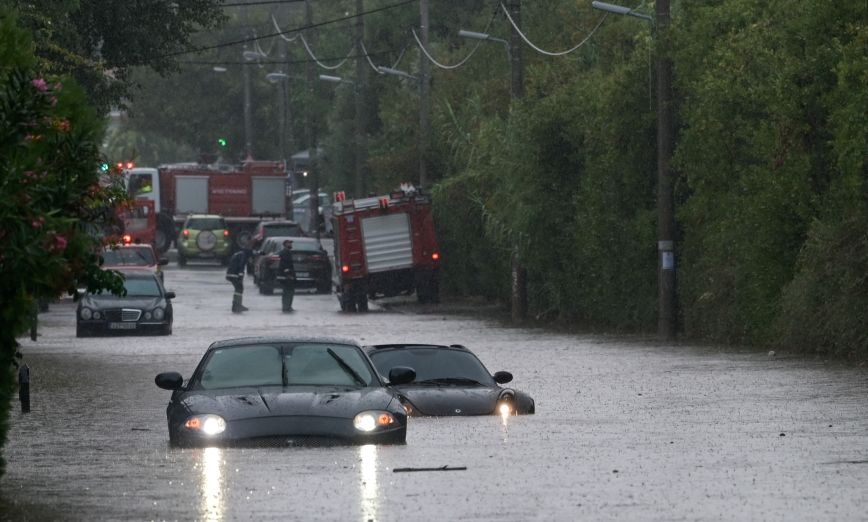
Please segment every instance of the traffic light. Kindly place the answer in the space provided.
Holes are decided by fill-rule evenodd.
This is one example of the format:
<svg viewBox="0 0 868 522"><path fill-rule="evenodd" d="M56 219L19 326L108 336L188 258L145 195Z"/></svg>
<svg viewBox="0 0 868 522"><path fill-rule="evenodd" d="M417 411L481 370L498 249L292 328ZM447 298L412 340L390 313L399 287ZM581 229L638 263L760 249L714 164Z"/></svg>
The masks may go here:
<svg viewBox="0 0 868 522"><path fill-rule="evenodd" d="M101 172L105 172L104 173L109 171L109 165L107 162L103 162L102 164L101 162L100 168Z"/></svg>
<svg viewBox="0 0 868 522"><path fill-rule="evenodd" d="M217 139L217 142L220 147L225 147L228 145L228 141L224 138L223 139L222 137Z"/></svg>

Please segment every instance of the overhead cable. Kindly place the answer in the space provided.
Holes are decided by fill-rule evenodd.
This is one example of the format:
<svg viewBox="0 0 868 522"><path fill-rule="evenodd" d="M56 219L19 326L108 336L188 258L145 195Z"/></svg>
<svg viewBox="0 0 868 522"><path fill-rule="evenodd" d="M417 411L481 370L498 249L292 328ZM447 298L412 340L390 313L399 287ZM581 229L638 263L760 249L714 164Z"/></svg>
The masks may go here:
<svg viewBox="0 0 868 522"><path fill-rule="evenodd" d="M337 69L343 65L349 58L353 53L354 45L350 50L346 57L345 57L337 64L333 66L329 66L323 63L315 56L308 43L304 36L305 35L301 35L301 40L307 52L316 64L321 67L328 70L333 70Z"/></svg>
<svg viewBox="0 0 868 522"><path fill-rule="evenodd" d="M410 29L421 51L433 64L442 69L449 70L455 69L465 64L479 48L482 42L481 40L476 45L466 57L457 63L452 65L444 65L437 61L425 48L414 29ZM485 28L484 32L487 32L498 12L494 11Z"/></svg>
<svg viewBox="0 0 868 522"><path fill-rule="evenodd" d="M367 50L363 40L360 41L362 51L367 59L367 61L372 68L379 74L384 74L373 62L370 57L370 53Z"/></svg>
<svg viewBox="0 0 868 522"><path fill-rule="evenodd" d="M302 33L298 33L292 37L287 37L277 23L276 19L272 13L271 18L274 26L277 31L279 36L284 40L288 42L292 42L299 38Z"/></svg>
<svg viewBox="0 0 868 522"><path fill-rule="evenodd" d="M602 15L599 21L596 25L586 37L574 47L565 51L555 52L546 51L540 48L531 42L519 28L510 15L507 8L501 3L501 7L506 15L506 17L514 29L527 44L539 53L549 56L562 56L574 52L586 43L602 24L608 15L608 13Z"/></svg>
<svg viewBox="0 0 868 522"><path fill-rule="evenodd" d="M248 43L267 38L271 38L283 34L292 33L324 26L339 22L372 14L392 9L416 2L416 0L404 0L399 2L382 7L342 17L300 27L285 31L259 36L246 38L213 45L189 49L166 54L160 57L165 58L187 54L195 53Z"/></svg>

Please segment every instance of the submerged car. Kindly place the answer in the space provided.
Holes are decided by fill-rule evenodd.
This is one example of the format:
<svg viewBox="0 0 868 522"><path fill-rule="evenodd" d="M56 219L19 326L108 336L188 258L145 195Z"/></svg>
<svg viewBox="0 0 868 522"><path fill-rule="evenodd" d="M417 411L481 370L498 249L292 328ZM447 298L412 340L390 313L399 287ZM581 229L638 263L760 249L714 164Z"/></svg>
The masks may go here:
<svg viewBox="0 0 868 522"><path fill-rule="evenodd" d="M124 277L125 296L117 296L107 292L84 294L78 303L76 314L76 337L84 337L90 335L113 333L129 333L171 335L173 322L173 309L171 300L175 298L175 292L165 290L161 280L156 274L149 272L120 270Z"/></svg>
<svg viewBox="0 0 868 522"><path fill-rule="evenodd" d="M370 443L404 443L406 439L407 415L395 392L381 379L361 347L353 341L325 338L283 337L279 338L243 338L215 342L208 348L188 382L177 372L161 373L154 378L158 387L173 391L167 410L169 441L172 446L210 446L258 444L283 445L311 442ZM392 385L413 381L415 373L411 368L392 368L388 373Z"/></svg>
<svg viewBox="0 0 868 522"><path fill-rule="evenodd" d="M151 244L127 244L108 247L101 253L102 263L102 268L108 270L137 271L148 272L157 274L161 281L164 281L164 273L161 268L161 266L167 265L169 261L167 257L158 257L155 250Z"/></svg>
<svg viewBox="0 0 868 522"><path fill-rule="evenodd" d="M366 351L377 369L381 372L396 366L414 367L416 375L414 381L394 386L410 416L449 416L534 414L535 410L534 400L527 394L517 390L498 386L511 382L514 376L507 371L498 371L492 375L470 350L460 345L396 344L366 346Z"/></svg>
<svg viewBox="0 0 868 522"><path fill-rule="evenodd" d="M327 252L319 241L313 238L305 238L276 236L267 238L254 267L253 278L261 294L271 295L277 285L277 274L279 263L279 253L282 249L284 240L288 239L292 240L292 256L296 279L295 284L295 289L315 288L318 293L329 293L331 289L331 264Z"/></svg>

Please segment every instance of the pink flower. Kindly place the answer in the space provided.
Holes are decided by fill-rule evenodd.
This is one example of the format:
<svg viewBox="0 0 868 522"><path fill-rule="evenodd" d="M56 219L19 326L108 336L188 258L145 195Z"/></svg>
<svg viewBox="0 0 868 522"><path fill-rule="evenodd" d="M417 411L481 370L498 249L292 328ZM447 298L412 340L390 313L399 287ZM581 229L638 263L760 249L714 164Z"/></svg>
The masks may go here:
<svg viewBox="0 0 868 522"><path fill-rule="evenodd" d="M37 229L41 228L44 224L46 220L42 217L38 217L40 218L34 219L31 223L31 225L33 229Z"/></svg>
<svg viewBox="0 0 868 522"><path fill-rule="evenodd" d="M64 236L60 235L56 235L54 239L53 249L56 250L61 251L65 250L68 244L67 240Z"/></svg>
<svg viewBox="0 0 868 522"><path fill-rule="evenodd" d="M44 92L48 90L48 86L46 81L42 78L38 78L33 80L32 81L33 86L37 88L40 91Z"/></svg>

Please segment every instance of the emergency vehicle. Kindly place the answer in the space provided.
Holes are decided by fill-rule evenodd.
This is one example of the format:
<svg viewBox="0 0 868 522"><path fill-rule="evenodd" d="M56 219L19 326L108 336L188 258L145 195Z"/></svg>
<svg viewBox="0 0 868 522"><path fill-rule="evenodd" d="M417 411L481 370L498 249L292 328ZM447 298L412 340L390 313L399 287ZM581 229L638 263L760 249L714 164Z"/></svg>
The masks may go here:
<svg viewBox="0 0 868 522"><path fill-rule="evenodd" d="M184 163L164 165L157 168L137 167L124 170L125 179L130 197L153 201L156 221L153 244L161 252L165 252L176 238L179 228L188 214L213 214L223 216L228 226L236 248L244 248L250 245L253 230L262 218L287 218L288 195L287 176L285 162L247 160L239 165Z"/></svg>
<svg viewBox="0 0 868 522"><path fill-rule="evenodd" d="M439 298L439 270L440 254L436 240L430 196L412 187L405 188L383 196L347 200L342 193L337 193L333 206L334 256L335 268L333 275L335 289L342 311L367 311L368 299L416 293L419 302L437 302Z"/></svg>

